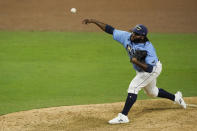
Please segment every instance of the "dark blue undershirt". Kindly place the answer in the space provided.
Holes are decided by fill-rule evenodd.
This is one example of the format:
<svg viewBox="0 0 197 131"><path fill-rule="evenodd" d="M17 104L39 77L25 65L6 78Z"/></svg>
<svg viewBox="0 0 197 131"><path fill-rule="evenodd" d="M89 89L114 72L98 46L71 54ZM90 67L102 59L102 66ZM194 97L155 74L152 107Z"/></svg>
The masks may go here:
<svg viewBox="0 0 197 131"><path fill-rule="evenodd" d="M106 25L105 30L105 32L109 34L113 34L114 28L112 26L108 25Z"/></svg>

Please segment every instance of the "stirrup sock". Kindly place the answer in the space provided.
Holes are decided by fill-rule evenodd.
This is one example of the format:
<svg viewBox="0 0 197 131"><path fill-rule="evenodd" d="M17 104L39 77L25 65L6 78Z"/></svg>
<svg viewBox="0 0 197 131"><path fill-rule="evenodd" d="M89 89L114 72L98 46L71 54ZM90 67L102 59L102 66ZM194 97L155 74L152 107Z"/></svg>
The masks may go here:
<svg viewBox="0 0 197 131"><path fill-rule="evenodd" d="M137 94L129 93L128 94L124 107L122 111L122 114L127 115L128 115L128 113L130 110L132 106L135 102L137 98Z"/></svg>
<svg viewBox="0 0 197 131"><path fill-rule="evenodd" d="M175 100L175 95L168 92L160 88L159 89L158 97L165 98L169 99L173 101Z"/></svg>

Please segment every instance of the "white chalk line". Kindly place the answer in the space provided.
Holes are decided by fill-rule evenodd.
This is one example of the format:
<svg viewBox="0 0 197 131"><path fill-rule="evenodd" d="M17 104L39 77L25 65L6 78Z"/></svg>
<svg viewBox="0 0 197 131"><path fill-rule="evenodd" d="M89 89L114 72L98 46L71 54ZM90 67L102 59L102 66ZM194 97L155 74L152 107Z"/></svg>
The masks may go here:
<svg viewBox="0 0 197 131"><path fill-rule="evenodd" d="M185 104L189 107L196 107L197 109L197 105L195 104Z"/></svg>

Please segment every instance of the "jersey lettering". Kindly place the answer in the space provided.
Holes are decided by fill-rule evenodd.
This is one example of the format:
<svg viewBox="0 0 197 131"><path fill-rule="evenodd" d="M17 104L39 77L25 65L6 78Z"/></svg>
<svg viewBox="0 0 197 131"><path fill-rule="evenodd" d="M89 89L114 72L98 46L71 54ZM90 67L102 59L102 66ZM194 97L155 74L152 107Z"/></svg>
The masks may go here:
<svg viewBox="0 0 197 131"><path fill-rule="evenodd" d="M129 45L127 45L126 49L129 55L131 56L135 53L134 52L133 48Z"/></svg>

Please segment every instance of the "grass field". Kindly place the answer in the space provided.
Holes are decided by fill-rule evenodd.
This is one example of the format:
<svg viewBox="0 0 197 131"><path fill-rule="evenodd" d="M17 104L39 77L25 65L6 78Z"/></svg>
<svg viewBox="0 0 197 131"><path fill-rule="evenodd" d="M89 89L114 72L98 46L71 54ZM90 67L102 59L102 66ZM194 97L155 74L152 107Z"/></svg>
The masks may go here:
<svg viewBox="0 0 197 131"><path fill-rule="evenodd" d="M135 75L135 73L129 61L126 51L120 44L113 40L111 36L104 33L87 33L45 32L11 32L1 31L0 34L0 115L23 110L27 110L37 108L66 105L72 105L98 103L105 103L123 101L125 100L127 93L127 89L130 82ZM197 34L160 34L152 33L149 36L157 51L158 56L163 64L163 71L158 80L158 87L163 88L173 93L174 93L178 90L182 91L184 96L197 96L196 86L197 88L197 55L196 51L197 47ZM137 99L147 99L142 90Z"/></svg>

